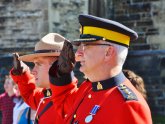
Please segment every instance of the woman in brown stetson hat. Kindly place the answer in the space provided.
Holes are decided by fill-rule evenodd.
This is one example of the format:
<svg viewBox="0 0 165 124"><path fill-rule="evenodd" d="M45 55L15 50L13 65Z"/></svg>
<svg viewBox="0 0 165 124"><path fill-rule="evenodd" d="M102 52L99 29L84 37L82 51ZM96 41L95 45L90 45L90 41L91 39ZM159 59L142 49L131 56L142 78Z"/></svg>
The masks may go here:
<svg viewBox="0 0 165 124"><path fill-rule="evenodd" d="M63 47L64 42L66 39L62 36L56 33L50 33L45 36L35 45L35 49L34 53L26 55L20 56L16 53L12 54L14 55L14 67L11 71L11 75L14 81L17 82L19 88L21 93L21 95L25 101L32 109L36 110L35 124L53 124L57 123L58 124L62 122L54 110L53 103L51 100L51 97L52 93L50 89L50 85L49 80L48 71L53 62L57 60ZM29 67L24 63L22 61L28 62L32 62L35 64L31 74Z"/></svg>

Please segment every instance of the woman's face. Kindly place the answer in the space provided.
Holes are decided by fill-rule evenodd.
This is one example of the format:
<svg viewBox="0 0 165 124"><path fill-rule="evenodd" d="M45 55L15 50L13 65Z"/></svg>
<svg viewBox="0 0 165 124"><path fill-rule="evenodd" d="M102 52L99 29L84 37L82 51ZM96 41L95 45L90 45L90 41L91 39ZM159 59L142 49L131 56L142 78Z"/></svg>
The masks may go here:
<svg viewBox="0 0 165 124"><path fill-rule="evenodd" d="M13 80L10 78L6 78L4 84L4 88L6 92L11 92L13 90L14 84Z"/></svg>

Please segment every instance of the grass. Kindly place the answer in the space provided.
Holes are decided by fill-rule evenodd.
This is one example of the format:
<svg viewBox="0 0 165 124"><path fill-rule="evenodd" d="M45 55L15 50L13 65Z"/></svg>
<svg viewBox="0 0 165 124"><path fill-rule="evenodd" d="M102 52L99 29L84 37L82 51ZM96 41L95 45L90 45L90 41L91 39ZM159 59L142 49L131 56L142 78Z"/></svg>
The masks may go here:
<svg viewBox="0 0 165 124"><path fill-rule="evenodd" d="M154 115L152 116L153 120L153 124L165 124L165 116L161 115Z"/></svg>

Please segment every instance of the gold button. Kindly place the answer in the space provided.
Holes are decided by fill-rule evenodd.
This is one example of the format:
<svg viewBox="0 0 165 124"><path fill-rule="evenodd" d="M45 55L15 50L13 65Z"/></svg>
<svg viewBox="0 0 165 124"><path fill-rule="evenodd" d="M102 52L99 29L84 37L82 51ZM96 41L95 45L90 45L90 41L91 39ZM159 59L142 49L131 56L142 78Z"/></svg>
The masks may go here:
<svg viewBox="0 0 165 124"><path fill-rule="evenodd" d="M75 113L73 117L76 118L76 114Z"/></svg>
<svg viewBox="0 0 165 124"><path fill-rule="evenodd" d="M37 121L39 118L38 114L36 117Z"/></svg>
<svg viewBox="0 0 165 124"><path fill-rule="evenodd" d="M45 102L46 101L41 102L44 104Z"/></svg>
<svg viewBox="0 0 165 124"><path fill-rule="evenodd" d="M88 96L89 99L92 97L90 93Z"/></svg>
<svg viewBox="0 0 165 124"><path fill-rule="evenodd" d="M66 113L64 117L65 117L66 119L67 115Z"/></svg>

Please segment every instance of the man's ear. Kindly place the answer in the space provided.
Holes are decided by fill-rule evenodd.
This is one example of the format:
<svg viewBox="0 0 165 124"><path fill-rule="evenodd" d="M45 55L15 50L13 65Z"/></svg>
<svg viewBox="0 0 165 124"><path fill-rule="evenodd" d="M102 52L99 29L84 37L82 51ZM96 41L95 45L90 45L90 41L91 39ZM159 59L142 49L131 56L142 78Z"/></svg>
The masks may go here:
<svg viewBox="0 0 165 124"><path fill-rule="evenodd" d="M114 47L110 46L105 50L105 57L111 57L114 53Z"/></svg>

